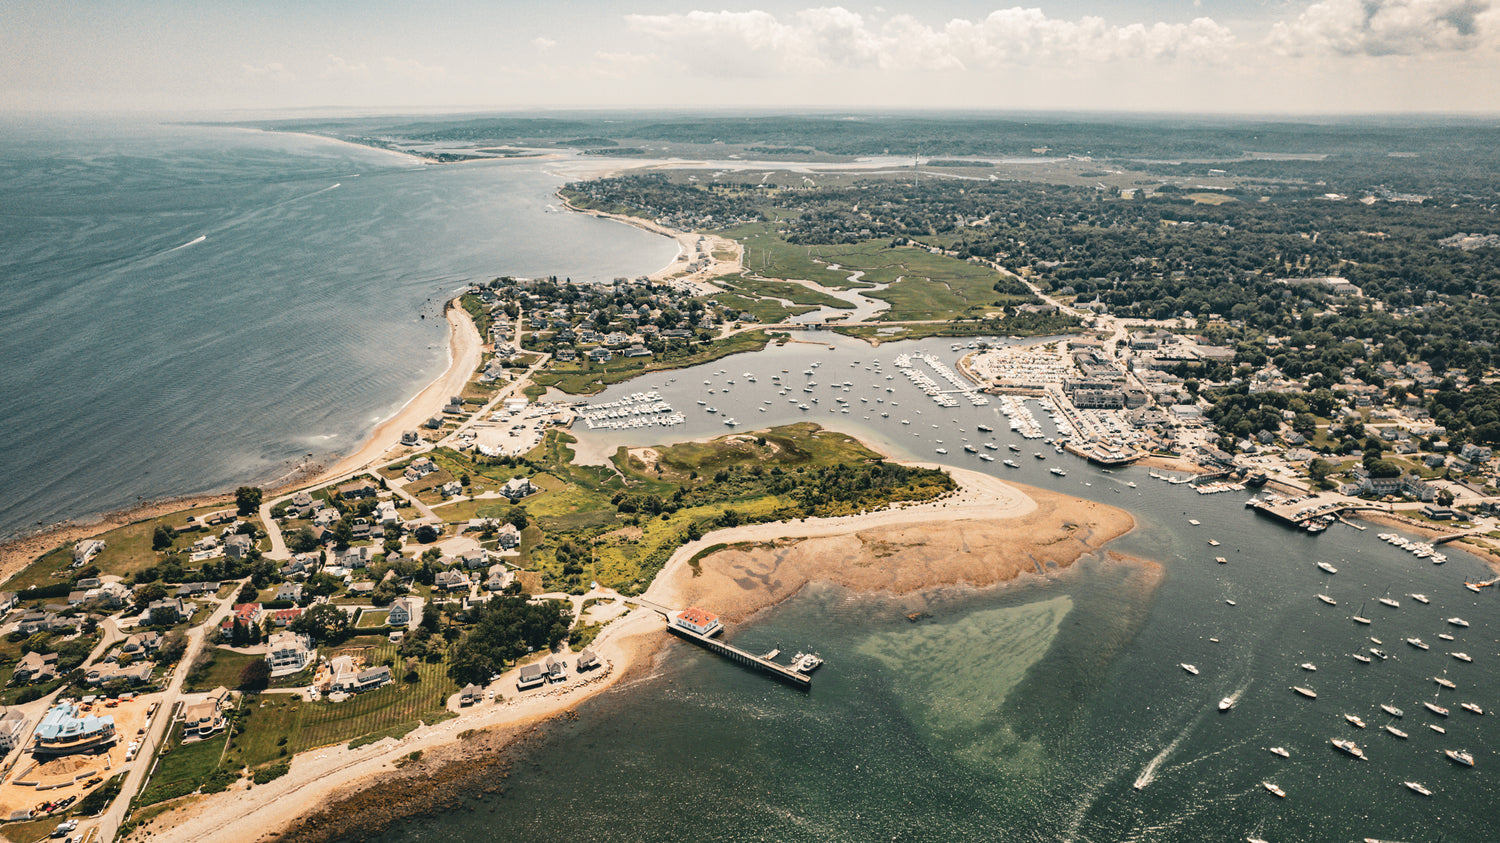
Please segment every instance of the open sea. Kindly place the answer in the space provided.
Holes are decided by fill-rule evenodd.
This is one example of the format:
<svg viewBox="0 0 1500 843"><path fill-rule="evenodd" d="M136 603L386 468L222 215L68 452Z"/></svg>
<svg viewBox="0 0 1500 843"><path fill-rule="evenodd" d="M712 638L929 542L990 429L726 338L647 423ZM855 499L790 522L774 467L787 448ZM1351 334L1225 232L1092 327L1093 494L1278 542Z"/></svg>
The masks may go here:
<svg viewBox="0 0 1500 843"><path fill-rule="evenodd" d="M556 275L588 282L650 273L677 254L672 241L623 225L559 210L553 193L566 180L543 162L486 162L433 166L402 156L312 137L232 129L60 118L39 123L0 117L0 404L0 539L40 525L112 511L151 499L273 481L301 459L351 452L371 430L447 366L447 334L441 303L466 282L504 275Z"/></svg>
<svg viewBox="0 0 1500 843"><path fill-rule="evenodd" d="M682 427L574 434L601 444L647 444L722 434L727 413L741 421L737 431L807 419L860 434L895 454L956 465L1127 509L1140 526L1108 548L1164 566L1159 586L1136 565L1092 555L1067 571L981 592L956 586L898 599L816 584L728 633L727 639L753 651L814 649L827 660L804 694L673 638L645 679L590 700L517 758L502 793L397 826L378 843L479 843L495 839L625 841L1119 841L1492 841L1500 838L1491 782L1500 764L1500 627L1494 594L1468 592L1461 583L1486 575L1482 562L1458 550L1441 567L1388 545L1375 534L1338 524L1319 536L1292 530L1244 508L1251 491L1205 495L1152 478L1144 467L1107 471L1012 432L996 406L941 408L894 370L894 356L924 349L954 366L960 354L938 339L881 346L815 333L834 347L797 343L615 386L593 399L604 403L652 387L689 419ZM1353 739L1371 759L1360 762L1333 749L1331 738ZM1472 751L1477 766L1464 769L1443 757L1443 748ZM987 441L1000 445L991 464L960 449ZM1351 657L1374 647L1390 655L1363 665ZM1452 711L1446 719L1428 712L1421 703L1435 700ZM1410 779L1435 792L1425 799L1402 785ZM1293 684L1316 690L1316 701L1292 693ZM1381 712L1381 702L1404 710L1399 720ZM814 392L800 391L815 360ZM1481 705L1482 717L1459 709L1464 700ZM1285 800L1266 792L1263 780L1285 789ZM1439 689L1434 676L1447 676L1458 689ZM1382 729L1389 723L1410 735L1404 741ZM1445 623L1456 615L1472 623L1466 630ZM1221 714L1217 702L1228 695L1237 705ZM1345 722L1345 713L1363 718L1365 730ZM1421 636L1428 652L1403 642ZM1376 603L1388 593L1400 608ZM1361 610L1372 626L1350 621Z"/></svg>

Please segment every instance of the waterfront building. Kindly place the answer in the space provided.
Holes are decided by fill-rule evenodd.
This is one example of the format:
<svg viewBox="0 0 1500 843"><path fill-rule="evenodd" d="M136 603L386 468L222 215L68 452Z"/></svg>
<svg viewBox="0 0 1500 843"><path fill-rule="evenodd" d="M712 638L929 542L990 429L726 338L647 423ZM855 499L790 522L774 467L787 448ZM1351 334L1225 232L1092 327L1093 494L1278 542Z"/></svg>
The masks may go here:
<svg viewBox="0 0 1500 843"><path fill-rule="evenodd" d="M117 740L115 724L111 716L80 715L78 705L64 702L52 707L43 717L37 728L31 751L35 756L60 756L95 750L109 746Z"/></svg>
<svg viewBox="0 0 1500 843"><path fill-rule="evenodd" d="M691 607L675 615L674 621L678 626L703 636L711 636L722 629L722 625L717 615L697 607Z"/></svg>

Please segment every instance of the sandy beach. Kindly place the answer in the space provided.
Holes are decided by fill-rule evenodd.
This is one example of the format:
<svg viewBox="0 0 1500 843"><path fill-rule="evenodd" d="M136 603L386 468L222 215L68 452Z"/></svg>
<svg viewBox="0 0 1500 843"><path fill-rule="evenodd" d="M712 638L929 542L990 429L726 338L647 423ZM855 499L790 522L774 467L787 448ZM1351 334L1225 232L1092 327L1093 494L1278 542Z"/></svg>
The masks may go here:
<svg viewBox="0 0 1500 843"><path fill-rule="evenodd" d="M645 596L673 608L701 604L736 622L789 597L811 582L831 582L861 591L903 594L961 583L985 588L1023 577L1045 577L1133 528L1135 520L1123 510L1042 490L1010 484L977 472L949 468L961 488L944 499L854 516L746 526L716 531L676 551ZM608 626L593 646L609 668L580 683L469 709L461 717L356 750L335 746L298 755L289 774L268 784L189 800L136 832L130 839L167 843L232 843L252 839L243 829L259 829L263 841L324 840L368 833L372 826L430 810L437 802L504 785L489 765L501 765L505 749L551 717L571 715L578 703L652 667L652 657L669 640L660 614L642 607ZM703 558L695 571L688 560L715 543L734 546ZM513 697L513 671L497 683L503 693ZM402 757L421 750L421 763L402 763Z"/></svg>
<svg viewBox="0 0 1500 843"><path fill-rule="evenodd" d="M671 263L648 276L652 281L671 281L690 285L702 294L720 291L710 282L718 276L737 274L743 271L743 250L738 242L720 236L678 231L640 218L576 207L559 193L559 199L569 210L601 218L615 220L674 240L678 245L678 255ZM707 262L695 270L692 264L700 258ZM733 253L733 258L721 258L714 255L727 253Z"/></svg>

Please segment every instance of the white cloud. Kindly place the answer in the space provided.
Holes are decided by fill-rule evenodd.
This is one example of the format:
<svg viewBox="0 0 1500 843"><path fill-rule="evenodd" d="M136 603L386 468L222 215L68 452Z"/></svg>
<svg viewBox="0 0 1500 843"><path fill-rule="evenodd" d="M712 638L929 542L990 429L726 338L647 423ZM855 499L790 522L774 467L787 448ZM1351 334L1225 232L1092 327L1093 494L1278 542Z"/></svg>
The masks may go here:
<svg viewBox="0 0 1500 843"><path fill-rule="evenodd" d="M387 56L383 60L386 70L390 75L403 79L420 82L429 82L443 79L447 73L446 68L439 66L432 66L426 65L415 59L400 59Z"/></svg>
<svg viewBox="0 0 1500 843"><path fill-rule="evenodd" d="M1487 0L1324 0L1311 5L1293 21L1275 24L1269 42L1277 50L1290 55L1328 54L1383 56L1390 55L1415 55L1470 50L1486 42L1494 44L1498 21Z"/></svg>
<svg viewBox="0 0 1500 843"><path fill-rule="evenodd" d="M326 61L325 67L321 74L323 78L343 78L347 77L366 78L370 75L368 65L362 62L352 63L339 56L329 55Z"/></svg>
<svg viewBox="0 0 1500 843"><path fill-rule="evenodd" d="M539 51L546 52L551 50L556 47L558 42L549 38L539 36L532 41L532 45Z"/></svg>
<svg viewBox="0 0 1500 843"><path fill-rule="evenodd" d="M996 11L979 20L956 19L936 28L903 13L874 19L838 6L805 9L783 17L762 11L738 12L693 11L683 14L626 16L627 26L658 41L693 71L726 76L778 75L836 70L941 71L984 70L1042 62L1172 61L1180 58L1216 62L1236 42L1230 30L1206 17L1183 24L1156 23L1115 26L1095 16L1074 21L1048 17L1041 9L1015 7Z"/></svg>
<svg viewBox="0 0 1500 843"><path fill-rule="evenodd" d="M265 79L277 82L289 82L295 79L295 75L280 62L274 62L259 66L247 64L242 64L242 69L246 76L258 79Z"/></svg>

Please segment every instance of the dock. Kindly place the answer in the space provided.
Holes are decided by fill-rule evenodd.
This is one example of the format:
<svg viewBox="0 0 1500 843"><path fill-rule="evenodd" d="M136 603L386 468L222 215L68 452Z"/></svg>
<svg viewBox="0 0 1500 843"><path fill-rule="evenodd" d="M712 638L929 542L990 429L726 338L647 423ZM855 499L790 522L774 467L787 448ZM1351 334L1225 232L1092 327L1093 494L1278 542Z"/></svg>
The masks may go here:
<svg viewBox="0 0 1500 843"><path fill-rule="evenodd" d="M694 632L673 623L667 627L674 634L745 667L759 671L800 690L809 691L811 684L810 677L785 666L776 663L709 636Z"/></svg>

